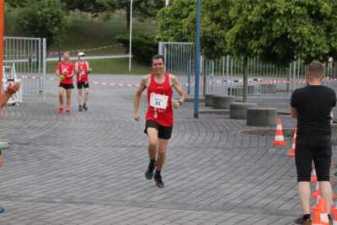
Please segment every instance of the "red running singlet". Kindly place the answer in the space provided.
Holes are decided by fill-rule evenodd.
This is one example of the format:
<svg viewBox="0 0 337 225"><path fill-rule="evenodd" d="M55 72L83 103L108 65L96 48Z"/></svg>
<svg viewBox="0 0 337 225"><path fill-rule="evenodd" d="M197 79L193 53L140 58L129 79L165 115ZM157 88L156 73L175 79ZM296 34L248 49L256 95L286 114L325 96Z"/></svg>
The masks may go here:
<svg viewBox="0 0 337 225"><path fill-rule="evenodd" d="M172 100L173 92L172 88L170 84L170 73L165 74L164 82L160 84L155 81L155 76L151 74L150 77L150 82L147 91L148 107L146 115L146 120L154 121L163 126L168 127L173 126L173 113Z"/></svg>

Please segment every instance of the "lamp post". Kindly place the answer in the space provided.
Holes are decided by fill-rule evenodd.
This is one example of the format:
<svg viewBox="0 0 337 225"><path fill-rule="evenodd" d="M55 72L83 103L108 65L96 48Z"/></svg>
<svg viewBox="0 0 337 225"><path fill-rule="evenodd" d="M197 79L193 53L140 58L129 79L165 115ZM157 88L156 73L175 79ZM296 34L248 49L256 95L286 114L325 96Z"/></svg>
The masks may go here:
<svg viewBox="0 0 337 225"><path fill-rule="evenodd" d="M132 37L133 23L133 19L132 21L133 15L133 0L130 0L130 29L129 46L129 72L131 72L132 66Z"/></svg>
<svg viewBox="0 0 337 225"><path fill-rule="evenodd" d="M3 73L3 69L4 53L4 18L5 20L4 13L4 9L5 7L4 0L0 0L0 86L1 84L0 90L2 90Z"/></svg>
<svg viewBox="0 0 337 225"><path fill-rule="evenodd" d="M194 118L199 118L199 92L200 86L199 88L200 82L200 60L201 56L200 33L201 10L201 0L196 0L196 17L195 30L196 28L195 35L195 84L194 103Z"/></svg>

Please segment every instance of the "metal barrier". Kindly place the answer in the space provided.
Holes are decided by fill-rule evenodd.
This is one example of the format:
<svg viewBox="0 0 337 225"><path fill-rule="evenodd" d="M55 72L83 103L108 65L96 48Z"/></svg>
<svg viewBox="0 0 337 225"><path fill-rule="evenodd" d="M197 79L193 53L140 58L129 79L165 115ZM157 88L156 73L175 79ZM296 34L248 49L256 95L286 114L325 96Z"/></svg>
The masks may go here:
<svg viewBox="0 0 337 225"><path fill-rule="evenodd" d="M265 63L257 58L248 58L248 95L252 96L261 95L278 95L282 94L287 95L297 88L304 85L304 78L305 68L304 64L300 59L286 66ZM231 96L241 96L243 92L243 60L228 55L215 60L210 60L204 57L201 58L202 71L200 84L203 95L210 94L215 94ZM164 55L166 63L167 70L178 76L183 82L187 88L189 93L193 93L194 83L194 47L193 43L177 42L159 42L159 54ZM333 71L331 69L327 71Z"/></svg>
<svg viewBox="0 0 337 225"><path fill-rule="evenodd" d="M7 67L12 67L15 65L16 72L18 79L21 79L23 89L22 91L24 96L31 95L44 94L45 90L46 72L46 60L47 52L46 39L40 38L14 37L4 37L5 45L4 66Z"/></svg>

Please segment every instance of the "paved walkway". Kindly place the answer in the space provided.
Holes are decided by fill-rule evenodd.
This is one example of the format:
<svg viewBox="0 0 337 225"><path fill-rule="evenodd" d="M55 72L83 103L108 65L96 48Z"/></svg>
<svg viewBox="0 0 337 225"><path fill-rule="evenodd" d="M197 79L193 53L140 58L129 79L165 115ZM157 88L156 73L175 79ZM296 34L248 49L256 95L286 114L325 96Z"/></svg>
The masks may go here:
<svg viewBox="0 0 337 225"><path fill-rule="evenodd" d="M197 120L192 118L192 103L185 104L183 108L176 112L177 120L172 141L169 146L168 159L163 175L166 185L165 189L159 189L150 181L146 181L143 174L147 165L146 138L143 132L144 121L137 123L132 120L132 88L115 88L93 85L88 112L74 112L69 115L59 115L55 113L56 106L55 81L48 81L49 91L44 102L34 98L28 98L25 103L17 107L8 107L6 119L1 121L1 137L10 139L11 147L6 154L6 165L0 171L0 205L6 208L6 212L0 215L0 224L7 225L162 225L262 225L272 224L289 225L299 213L294 164L286 155L287 149L279 150L271 149L271 137L242 135L241 131L246 128L243 121L230 120L227 115L203 115ZM121 77L102 77L96 78L117 82Z"/></svg>

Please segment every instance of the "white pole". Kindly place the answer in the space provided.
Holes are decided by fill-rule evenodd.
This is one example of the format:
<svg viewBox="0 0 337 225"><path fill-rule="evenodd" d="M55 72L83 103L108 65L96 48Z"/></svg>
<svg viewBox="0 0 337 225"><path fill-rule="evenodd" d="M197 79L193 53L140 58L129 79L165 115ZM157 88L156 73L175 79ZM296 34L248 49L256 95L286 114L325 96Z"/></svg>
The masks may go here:
<svg viewBox="0 0 337 225"><path fill-rule="evenodd" d="M165 6L168 7L169 5L169 0L165 0Z"/></svg>
<svg viewBox="0 0 337 225"><path fill-rule="evenodd" d="M132 24L133 10L133 0L130 0L130 31L129 46L129 72L131 72L132 66L132 28L133 22Z"/></svg>

